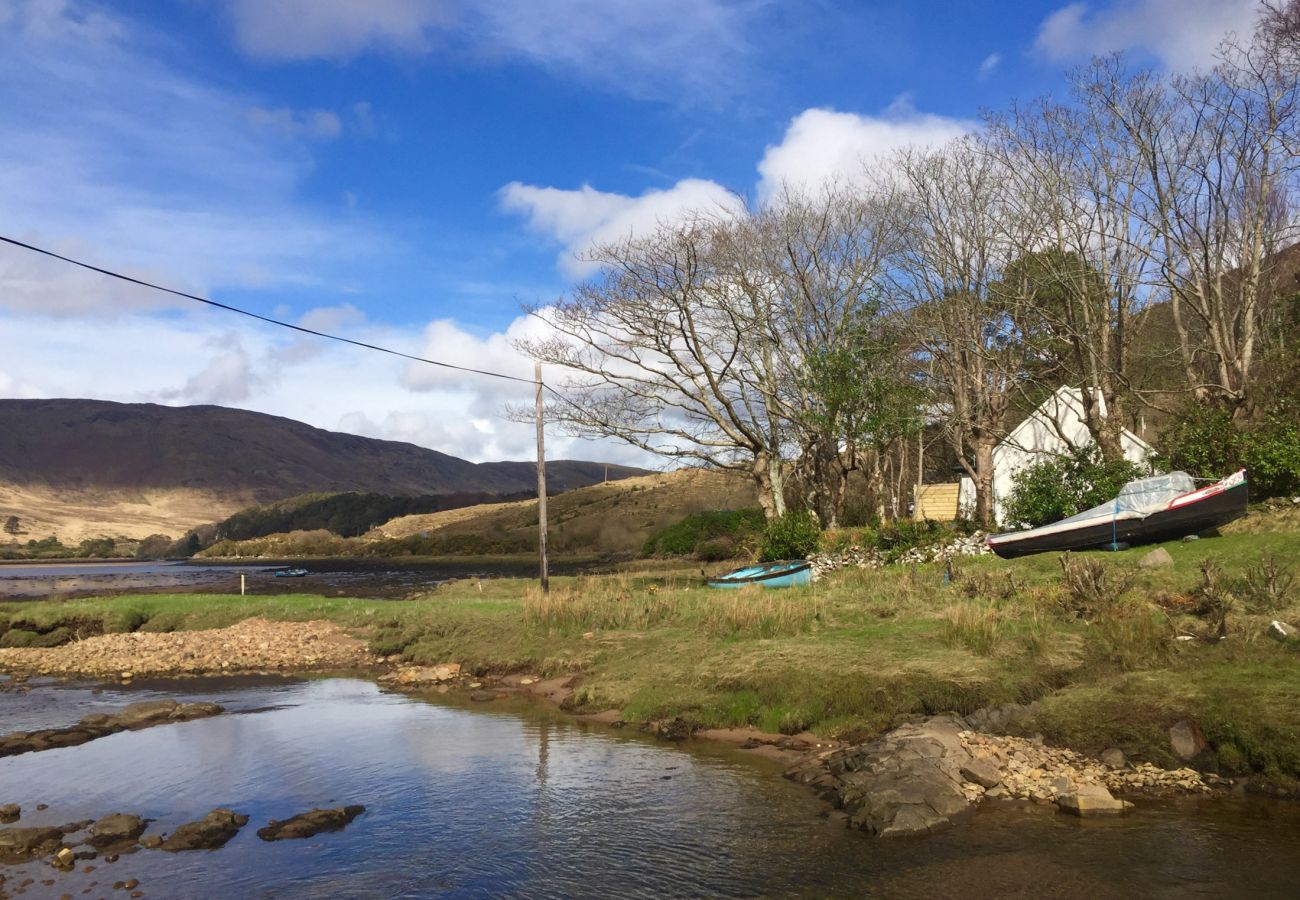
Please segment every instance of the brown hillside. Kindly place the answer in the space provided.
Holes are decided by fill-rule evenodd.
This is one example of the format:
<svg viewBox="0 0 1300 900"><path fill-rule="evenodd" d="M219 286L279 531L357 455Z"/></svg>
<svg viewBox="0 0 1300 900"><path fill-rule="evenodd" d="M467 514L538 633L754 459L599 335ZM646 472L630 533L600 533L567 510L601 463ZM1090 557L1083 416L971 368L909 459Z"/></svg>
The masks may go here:
<svg viewBox="0 0 1300 900"><path fill-rule="evenodd" d="M556 554L620 553L638 551L650 535L694 512L757 506L757 495L752 481L736 474L707 470L692 469L623 479L616 483L592 485L549 499L548 543ZM536 500L530 500L477 506L395 519L369 532L363 539L400 538L422 533L433 535L490 535L496 538L518 538L529 543L536 541L537 517Z"/></svg>
<svg viewBox="0 0 1300 900"><path fill-rule="evenodd" d="M311 492L357 491L404 495L480 492L506 494L535 489L535 465L530 462L475 463L415 445L322 430L290 419L216 406L174 407L87 400L0 400L0 518L17 515L30 538L56 534L65 541L100 535L139 537L158 532L177 535L199 524L219 520L248 505ZM593 462L558 460L547 463L548 487L558 491L641 473L645 470Z"/></svg>

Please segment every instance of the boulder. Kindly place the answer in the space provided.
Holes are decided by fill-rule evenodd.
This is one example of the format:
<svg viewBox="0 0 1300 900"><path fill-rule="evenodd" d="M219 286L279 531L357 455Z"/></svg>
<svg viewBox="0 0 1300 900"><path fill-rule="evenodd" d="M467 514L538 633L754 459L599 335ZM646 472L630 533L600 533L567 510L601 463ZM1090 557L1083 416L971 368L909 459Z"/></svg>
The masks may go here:
<svg viewBox="0 0 1300 900"><path fill-rule="evenodd" d="M805 783L814 784L845 813L849 825L883 838L925 834L945 827L973 806L962 785L968 781L962 769L974 765L976 771L988 776L961 742L963 724L949 717L934 717L918 723L901 726L876 741L823 754L792 769L787 776Z"/></svg>
<svg viewBox="0 0 1300 900"><path fill-rule="evenodd" d="M1113 797L1105 787L1098 785L1080 785L1075 790L1058 797L1055 802L1060 810L1081 817L1119 814L1130 808L1131 804Z"/></svg>
<svg viewBox="0 0 1300 900"><path fill-rule="evenodd" d="M1188 719L1182 719L1169 728L1170 747L1173 752L1178 758L1184 761L1190 761L1201 755L1203 751L1207 749L1208 744L1200 727L1195 721Z"/></svg>
<svg viewBox="0 0 1300 900"><path fill-rule="evenodd" d="M1277 620L1273 620L1268 628L1268 635L1276 640L1284 642L1297 639L1300 633L1295 627Z"/></svg>
<svg viewBox="0 0 1300 900"><path fill-rule="evenodd" d="M21 807L17 804L7 804L0 807L0 823L8 824L17 821L21 815Z"/></svg>
<svg viewBox="0 0 1300 900"><path fill-rule="evenodd" d="M96 847L107 847L117 844L132 843L143 833L147 826L147 822L138 816L119 813L115 813L99 819L90 826L87 843Z"/></svg>
<svg viewBox="0 0 1300 900"><path fill-rule="evenodd" d="M218 849L230 841L248 821L248 816L227 809L219 808L211 811L201 820L183 824L159 844L161 850L174 852L197 849Z"/></svg>
<svg viewBox="0 0 1300 900"><path fill-rule="evenodd" d="M272 841L307 838L321 832L342 830L354 819L365 811L365 807L361 805L350 805L345 807L328 809L313 809L282 821L272 820L264 827L257 831L258 837L265 841Z"/></svg>
<svg viewBox="0 0 1300 900"><path fill-rule="evenodd" d="M968 762L962 765L960 769L960 774L969 781L987 789L994 787L1002 781L1002 773L998 767L986 759L974 758Z"/></svg>
<svg viewBox="0 0 1300 900"><path fill-rule="evenodd" d="M1166 549L1162 547L1158 547L1143 556L1138 563L1139 567L1145 569L1158 569L1172 566L1174 562L1173 558Z"/></svg>
<svg viewBox="0 0 1300 900"><path fill-rule="evenodd" d="M1127 757L1121 749L1113 747L1105 750L1099 755L1100 761L1113 770L1123 769L1128 765Z"/></svg>

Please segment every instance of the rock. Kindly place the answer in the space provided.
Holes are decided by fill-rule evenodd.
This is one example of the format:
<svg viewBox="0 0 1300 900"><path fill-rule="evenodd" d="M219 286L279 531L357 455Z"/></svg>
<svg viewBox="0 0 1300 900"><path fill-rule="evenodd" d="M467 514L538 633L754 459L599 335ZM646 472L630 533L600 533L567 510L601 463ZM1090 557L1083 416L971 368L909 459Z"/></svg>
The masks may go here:
<svg viewBox="0 0 1300 900"><path fill-rule="evenodd" d="M1199 725L1190 719L1182 719L1169 728L1170 745L1173 752L1178 758L1184 761L1189 761L1200 755L1209 746Z"/></svg>
<svg viewBox="0 0 1300 900"><path fill-rule="evenodd" d="M424 684L434 684L452 681L459 677L461 668L459 663L445 663L432 666L410 666L402 668L385 679L401 684L415 685Z"/></svg>
<svg viewBox="0 0 1300 900"><path fill-rule="evenodd" d="M76 746L101 737L127 730L138 730L156 725L202 718L219 714L225 710L213 703L179 703L174 700L161 700L130 704L115 715L88 714L76 725L65 728L45 729L33 732L16 732L0 737L0 757L54 748Z"/></svg>
<svg viewBox="0 0 1300 900"><path fill-rule="evenodd" d="M75 855L72 849L68 847L61 847L54 855L52 863L58 867L69 868L75 863Z"/></svg>
<svg viewBox="0 0 1300 900"><path fill-rule="evenodd" d="M1007 799L1011 795L1005 786L999 785L988 789L985 794L985 798L991 800Z"/></svg>
<svg viewBox="0 0 1300 900"><path fill-rule="evenodd" d="M329 809L313 809L282 821L272 820L264 827L257 831L258 837L265 841L306 838L325 831L340 831L366 810L363 805L350 805L345 807Z"/></svg>
<svg viewBox="0 0 1300 900"><path fill-rule="evenodd" d="M25 828L0 828L0 861L14 861L39 857L51 852L61 845L63 836L62 830L56 827L29 827Z"/></svg>
<svg viewBox="0 0 1300 900"><path fill-rule="evenodd" d="M183 824L159 844L160 849L170 852L177 852L196 849L217 849L230 841L248 821L248 816L227 809L219 808L211 811L201 820Z"/></svg>
<svg viewBox="0 0 1300 900"><path fill-rule="evenodd" d="M141 846L147 849L157 849L163 844L163 836L158 834L144 836L140 841Z"/></svg>
<svg viewBox="0 0 1300 900"><path fill-rule="evenodd" d="M1123 751L1118 748L1111 747L1103 751L1099 757L1100 761L1113 770L1124 769L1128 763L1127 758Z"/></svg>
<svg viewBox="0 0 1300 900"><path fill-rule="evenodd" d="M1269 626L1268 631L1268 635L1276 640L1281 641L1293 640L1300 636L1300 632L1295 627L1277 620L1273 620Z"/></svg>
<svg viewBox="0 0 1300 900"><path fill-rule="evenodd" d="M89 829L90 835L86 842L95 847L103 847L135 841L146 829L147 821L135 815L117 813L103 817L92 824Z"/></svg>
<svg viewBox="0 0 1300 900"><path fill-rule="evenodd" d="M963 788L962 768L977 761L961 744L962 724L948 717L934 717L918 723L901 726L874 742L836 751L791 770L788 776L806 783L817 783L845 813L851 826L881 837L919 835L940 829L971 808L972 802ZM824 776L832 775L829 785Z"/></svg>
<svg viewBox="0 0 1300 900"><path fill-rule="evenodd" d="M994 787L1002 782L1002 774L996 765L984 759L974 758L960 768L960 774L966 779L987 789Z"/></svg>
<svg viewBox="0 0 1300 900"><path fill-rule="evenodd" d="M493 691L479 690L474 690L469 695L469 700L477 702L487 702L496 699L496 695Z"/></svg>
<svg viewBox="0 0 1300 900"><path fill-rule="evenodd" d="M1158 547L1143 556L1138 563L1139 568L1148 569L1158 569L1172 566L1175 563L1172 557L1164 547Z"/></svg>
<svg viewBox="0 0 1300 900"><path fill-rule="evenodd" d="M0 823L7 824L18 821L21 815L21 807L17 804L7 804L0 807Z"/></svg>
<svg viewBox="0 0 1300 900"><path fill-rule="evenodd" d="M1063 795L1056 800L1058 808L1071 814L1083 817L1119 814L1132 806L1113 797L1105 787L1098 785L1081 785L1073 791Z"/></svg>

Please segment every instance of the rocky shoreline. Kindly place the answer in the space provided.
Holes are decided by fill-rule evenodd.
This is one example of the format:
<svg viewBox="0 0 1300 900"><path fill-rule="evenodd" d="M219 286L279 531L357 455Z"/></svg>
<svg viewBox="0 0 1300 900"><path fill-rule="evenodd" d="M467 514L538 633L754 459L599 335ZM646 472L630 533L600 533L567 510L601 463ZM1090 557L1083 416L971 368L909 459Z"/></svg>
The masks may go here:
<svg viewBox="0 0 1300 900"><path fill-rule="evenodd" d="M1133 804L1111 793L1134 795L1209 794L1226 781L1188 769L1164 770L1150 764L1131 765L1121 756L1103 762L1066 749L1046 746L1041 739L987 734L972 730L968 721L950 716L937 716L899 727L873 742L811 754L787 770L787 777L810 786L835 809L834 815L847 825L880 837L917 836L947 827L986 800L1023 801L1056 806L1061 811L1085 817L1123 813Z"/></svg>

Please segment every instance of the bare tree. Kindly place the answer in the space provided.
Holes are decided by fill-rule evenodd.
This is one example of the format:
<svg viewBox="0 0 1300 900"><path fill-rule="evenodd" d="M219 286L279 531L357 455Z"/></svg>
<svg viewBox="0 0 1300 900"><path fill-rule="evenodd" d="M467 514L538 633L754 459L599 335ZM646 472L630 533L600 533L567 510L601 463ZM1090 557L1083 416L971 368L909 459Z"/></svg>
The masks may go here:
<svg viewBox="0 0 1300 900"><path fill-rule="evenodd" d="M893 167L902 183L903 194L896 206L907 237L892 269L892 295L913 344L931 375L932 409L943 422L946 435L963 468L976 484L976 516L985 526L993 522L994 447L1005 435L1007 412L1014 385L1023 370L1024 346L1016 316L990 287L1005 271L1009 247L1024 246L1026 238L1007 241L1006 169L972 139L962 139L940 150L905 150L896 156Z"/></svg>
<svg viewBox="0 0 1300 900"><path fill-rule="evenodd" d="M1147 182L1141 159L1131 151L1126 130L1105 104L1095 103L1085 83L1070 106L1046 100L991 119L984 146L996 156L1008 175L1007 207L1011 214L1008 241L1028 240L996 288L1017 312L1032 355L1023 384L1035 387L1034 404L1064 383L1079 387L1082 417L1091 438L1108 461L1123 458L1121 436L1127 401L1137 390L1130 371L1134 319L1143 304L1151 261L1151 235L1131 213ZM1109 72L1110 60L1089 71L1097 75Z"/></svg>
<svg viewBox="0 0 1300 900"><path fill-rule="evenodd" d="M751 303L724 278L717 264L718 248L733 225L728 216L698 216L684 223L663 225L651 233L595 248L588 257L601 267L599 275L553 306L532 311L549 325L551 336L518 342L519 349L535 359L567 371L559 389L563 399L549 407L547 416L580 435L613 437L670 460L744 472L755 480L765 512L771 517L784 513L781 422L776 409L780 378L772 350L771 309Z"/></svg>
<svg viewBox="0 0 1300 900"><path fill-rule="evenodd" d="M1219 65L1211 72L1173 78L1166 87L1147 76L1126 78L1117 67L1095 68L1087 86L1088 96L1107 108L1124 129L1131 146L1147 173L1141 194L1130 210L1152 234L1151 253L1170 303L1188 387L1200 403L1222 407L1238 418L1250 415L1255 404L1252 385L1262 318L1275 292L1273 268L1279 250L1295 236L1293 208L1297 163L1297 96L1295 72L1276 51L1276 44L1262 31L1244 46L1228 40L1221 48Z"/></svg>

